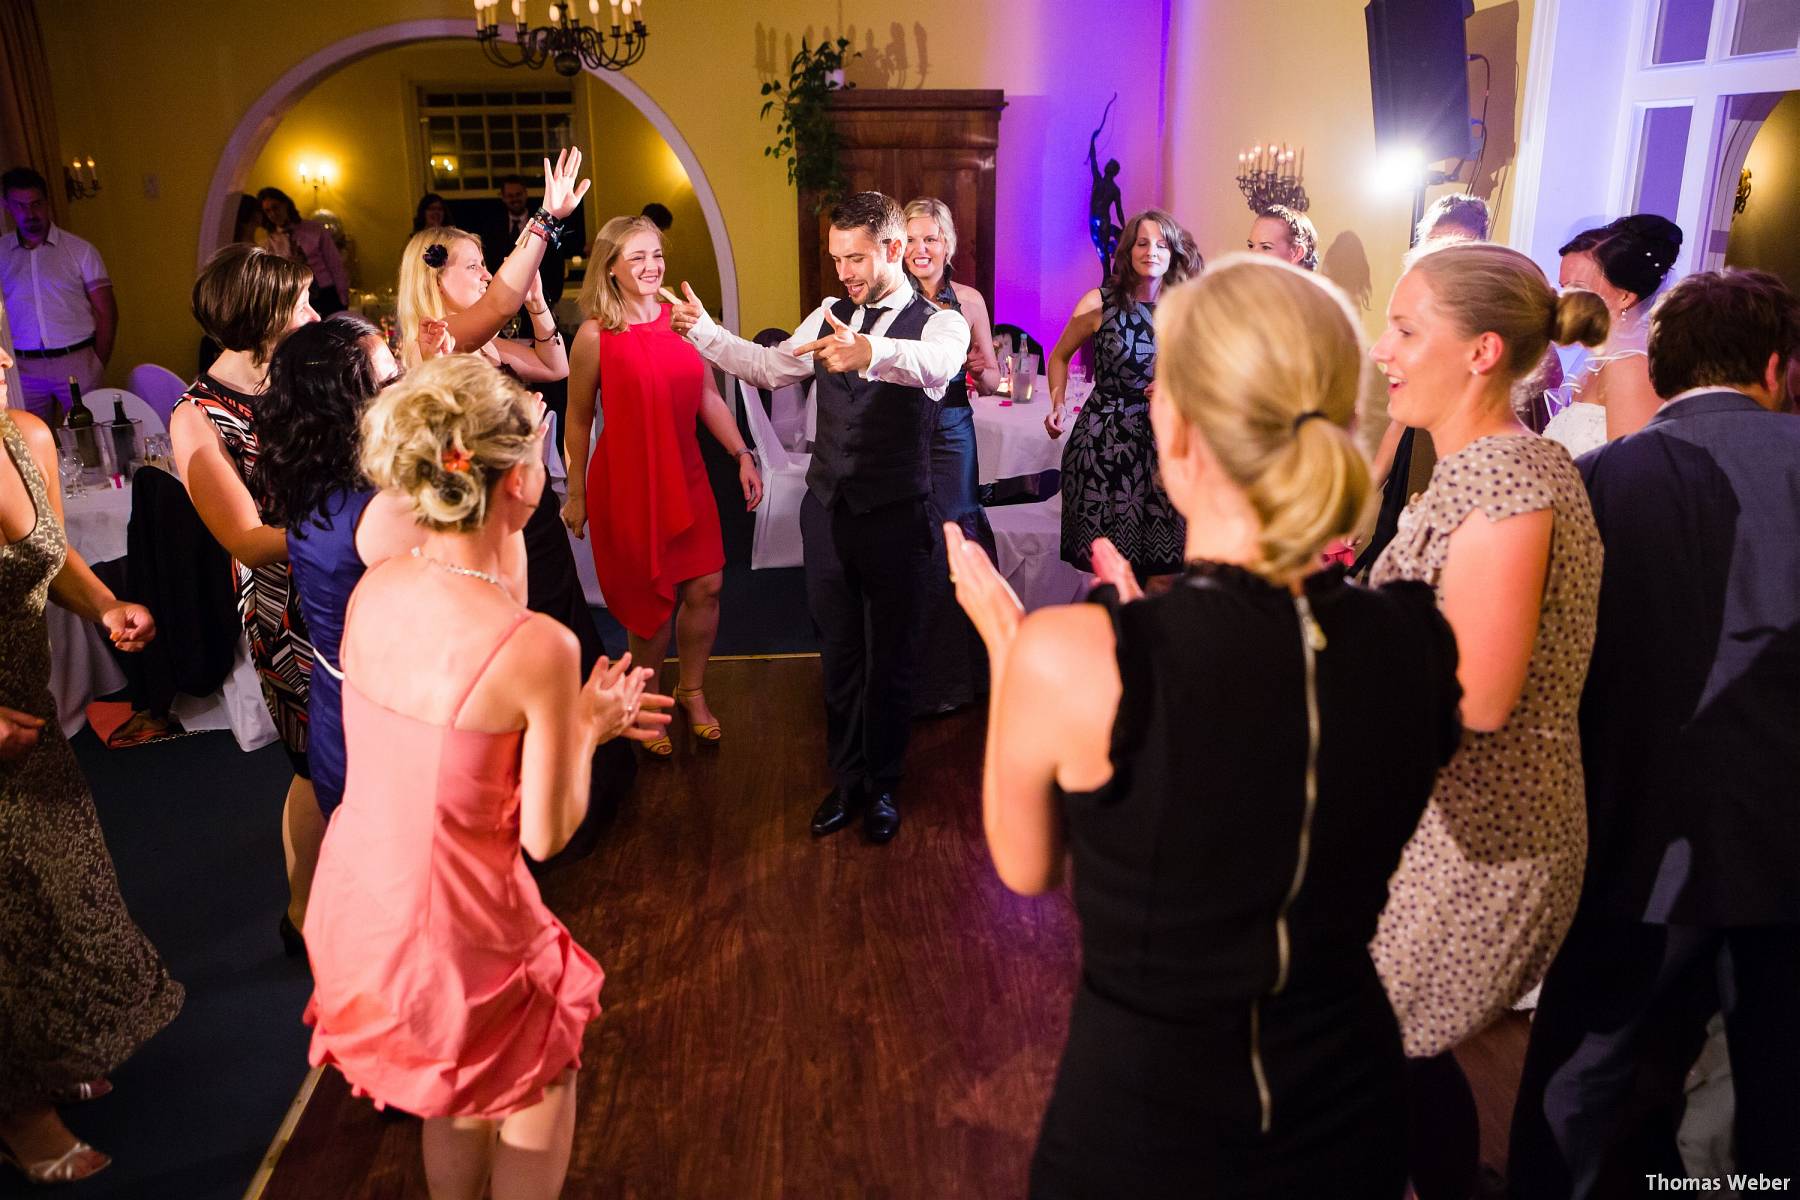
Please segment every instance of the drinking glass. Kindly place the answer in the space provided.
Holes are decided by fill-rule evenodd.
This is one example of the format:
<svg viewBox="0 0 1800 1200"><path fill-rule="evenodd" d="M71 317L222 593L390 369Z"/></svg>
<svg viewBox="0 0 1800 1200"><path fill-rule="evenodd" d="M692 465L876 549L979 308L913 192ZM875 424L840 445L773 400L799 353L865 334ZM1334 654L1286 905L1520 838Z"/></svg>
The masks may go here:
<svg viewBox="0 0 1800 1200"><path fill-rule="evenodd" d="M71 450L59 449L58 460L58 470L65 497L80 495L83 491L83 469L78 456Z"/></svg>

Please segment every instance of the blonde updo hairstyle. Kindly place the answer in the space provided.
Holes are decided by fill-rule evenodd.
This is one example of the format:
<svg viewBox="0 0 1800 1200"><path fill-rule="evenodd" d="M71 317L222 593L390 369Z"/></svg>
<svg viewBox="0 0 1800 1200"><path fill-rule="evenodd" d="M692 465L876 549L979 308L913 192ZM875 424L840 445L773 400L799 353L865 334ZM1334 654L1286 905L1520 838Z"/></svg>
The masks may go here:
<svg viewBox="0 0 1800 1200"><path fill-rule="evenodd" d="M448 313L439 284L444 266L431 267L426 256L434 245L443 247L446 257L458 241L474 242L478 255L482 250L481 240L477 235L449 226L433 229L422 229L410 238L402 255L397 292L397 317L401 334L400 352L403 365L409 370L420 365L421 357L417 344L417 335L424 319L443 320Z"/></svg>
<svg viewBox="0 0 1800 1200"><path fill-rule="evenodd" d="M1420 273L1431 288L1437 306L1469 339L1490 331L1498 336L1506 348L1501 370L1514 384L1534 374L1551 343L1599 346L1608 335L1610 316L1604 303L1597 294L1577 288L1558 294L1534 261L1516 250L1490 243L1428 243L1408 259L1408 270Z"/></svg>
<svg viewBox="0 0 1800 1200"><path fill-rule="evenodd" d="M424 363L378 395L362 418L361 466L365 475L378 489L398 491L410 500L416 520L422 527L439 532L471 532L485 525L492 491L507 470L542 451L534 432L529 396L520 385L477 355L451 355Z"/></svg>
<svg viewBox="0 0 1800 1200"><path fill-rule="evenodd" d="M1368 463L1350 433L1365 378L1363 333L1345 297L1333 284L1306 270L1263 256L1234 253L1164 295L1155 314L1158 394L1204 439L1226 476L1242 490L1261 522L1259 554L1251 569L1274 581L1310 572L1330 543L1362 526L1373 496Z"/></svg>
<svg viewBox="0 0 1800 1200"><path fill-rule="evenodd" d="M638 233L647 232L656 235L659 246L667 247L661 228L645 216L620 216L607 221L595 237L589 263L578 300L578 305L583 314L598 321L602 329L616 333L624 332L629 325L623 294L612 271L623 251L626 242Z"/></svg>

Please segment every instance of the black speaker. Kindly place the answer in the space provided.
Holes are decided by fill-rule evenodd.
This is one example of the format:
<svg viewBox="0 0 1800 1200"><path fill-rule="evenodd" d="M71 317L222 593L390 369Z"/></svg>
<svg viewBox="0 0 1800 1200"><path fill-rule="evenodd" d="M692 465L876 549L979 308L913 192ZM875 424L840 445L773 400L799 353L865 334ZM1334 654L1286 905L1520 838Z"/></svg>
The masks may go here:
<svg viewBox="0 0 1800 1200"><path fill-rule="evenodd" d="M1467 76L1467 55L1464 22L1471 6L1467 0L1370 0L1365 9L1376 142L1384 150L1398 146L1417 146L1427 163L1449 158L1466 158L1472 146Z"/></svg>

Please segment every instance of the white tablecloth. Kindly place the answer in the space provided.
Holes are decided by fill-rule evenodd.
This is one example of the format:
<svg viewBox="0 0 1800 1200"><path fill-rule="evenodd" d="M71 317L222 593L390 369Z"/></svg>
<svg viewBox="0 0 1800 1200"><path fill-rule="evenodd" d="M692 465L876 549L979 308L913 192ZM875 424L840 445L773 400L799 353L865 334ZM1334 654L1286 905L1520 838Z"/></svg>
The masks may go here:
<svg viewBox="0 0 1800 1200"><path fill-rule="evenodd" d="M52 603L46 613L51 655L50 688L64 733L72 737L86 722L86 707L94 698L124 688L126 681L99 627ZM229 729L245 751L273 742L277 733L261 697L261 685L248 654L247 639L240 633L233 669L221 691L203 699L178 694L171 710L189 731ZM64 498L65 530L69 543L90 564L125 556L132 493L127 489L92 489Z"/></svg>
<svg viewBox="0 0 1800 1200"><path fill-rule="evenodd" d="M1030 402L1006 404L1005 397L971 395L976 433L979 483L985 484L1060 469L1067 431L1080 407L1078 402L1072 405L1062 438L1051 439L1043 424L1051 407L1048 379L1039 376ZM1078 386L1072 381L1071 390Z"/></svg>

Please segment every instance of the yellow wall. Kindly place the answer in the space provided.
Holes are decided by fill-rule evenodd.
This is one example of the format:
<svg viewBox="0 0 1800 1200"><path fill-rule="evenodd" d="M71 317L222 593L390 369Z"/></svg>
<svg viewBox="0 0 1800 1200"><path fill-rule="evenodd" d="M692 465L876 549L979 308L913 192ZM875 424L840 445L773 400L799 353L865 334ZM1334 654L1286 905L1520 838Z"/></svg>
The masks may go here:
<svg viewBox="0 0 1800 1200"><path fill-rule="evenodd" d="M470 41L435 41L383 52L357 62L324 80L282 119L248 176L248 191L270 184L290 193L305 214L313 211L312 189L300 183L299 165L332 164L332 183L318 192L318 204L337 213L356 248L359 287L376 291L393 284L417 200L426 187L413 105L419 85L493 83L517 88L523 81L520 72L492 65ZM718 275L702 213L686 172L656 128L615 89L582 75L576 81L575 143L585 148L605 147L604 160L591 164L592 187L584 204L589 237L611 216L637 213L652 199L666 204L676 216L669 244L670 274L691 279L697 292L716 307L719 295Z"/></svg>
<svg viewBox="0 0 1800 1200"><path fill-rule="evenodd" d="M1744 165L1752 172L1752 192L1744 212L1736 217L1731 229L1726 256L1727 265L1762 268L1779 274L1792 288L1800 289L1800 92L1790 92L1777 104L1752 144Z"/></svg>
<svg viewBox="0 0 1800 1200"><path fill-rule="evenodd" d="M1172 35L1166 177L1174 213L1188 223L1207 257L1241 248L1251 215L1235 183L1236 153L1254 143L1276 139L1305 148L1305 179L1325 270L1365 307L1365 323L1375 331L1408 244L1412 200L1408 193L1380 194L1368 182L1375 151L1365 25L1361 3L1282 0L1227 4L1194 0L1179 5ZM1530 39L1533 0L1479 1L1467 26L1470 51L1488 54L1494 66L1488 154L1475 190L1496 205L1495 240L1506 241L1511 212L1510 178ZM1471 101L1478 112L1482 71L1471 63Z"/></svg>
<svg viewBox="0 0 1800 1200"><path fill-rule="evenodd" d="M1064 312L1078 293L1060 274L1087 276L1080 212L1085 209L1087 123L1116 89L1136 143L1109 147L1124 163L1129 203L1146 203L1161 191L1159 148L1162 0L1117 0L1108 16L1109 48L1080 68L1081 32L1095 20L1093 5L1069 0L973 5L963 0L847 0L828 6L784 0L744 6L723 0L652 0L650 52L628 74L662 108L695 152L719 200L737 264L742 328L793 324L797 300L794 196L780 165L762 155L774 124L759 118L759 85L776 71L785 79L789 48L803 37L847 29L869 56L851 73L864 84L1005 89L1016 104L1002 121L1001 190L1058 206L1053 229L1031 231L1009 258L1005 224L999 231L1002 259L1045 288L1043 313ZM428 17L468 18L468 0L310 0L306 3L257 5L254 14L210 0L160 0L155 4L121 4L105 0L47 0L38 5L52 70L63 156L94 154L107 187L98 198L76 204L68 226L101 245L124 307L117 366L155 359L185 371L198 335L186 311L206 190L227 140L241 116L287 69L334 42L379 25ZM678 217L675 232L684 248L700 223ZM1083 97L1073 112L1057 107L1073 94Z"/></svg>

